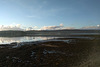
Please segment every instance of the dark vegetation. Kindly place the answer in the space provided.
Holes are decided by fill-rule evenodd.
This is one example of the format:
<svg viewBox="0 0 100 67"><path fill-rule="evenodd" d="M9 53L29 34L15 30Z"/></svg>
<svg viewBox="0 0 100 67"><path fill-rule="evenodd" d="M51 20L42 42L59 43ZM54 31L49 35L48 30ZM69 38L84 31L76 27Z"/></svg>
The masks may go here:
<svg viewBox="0 0 100 67"><path fill-rule="evenodd" d="M99 40L95 40L94 38L94 40L84 39L71 39L71 42L69 43L61 41L53 41L45 42L37 44L28 45L24 45L20 47L16 48L0 48L0 67L70 67L74 66L79 67L79 65L80 65L84 62L85 62L89 55L91 55L91 54L93 50L94 45L95 47L95 42L98 46L99 42L100 44ZM66 39L67 38L63 39L66 40Z"/></svg>

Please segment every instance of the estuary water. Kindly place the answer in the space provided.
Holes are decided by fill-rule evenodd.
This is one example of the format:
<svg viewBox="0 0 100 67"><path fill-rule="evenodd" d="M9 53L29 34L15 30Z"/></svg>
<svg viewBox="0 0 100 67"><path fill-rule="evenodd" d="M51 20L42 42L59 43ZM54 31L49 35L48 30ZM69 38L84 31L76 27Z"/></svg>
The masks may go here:
<svg viewBox="0 0 100 67"><path fill-rule="evenodd" d="M22 42L26 42L37 41L46 40L60 38L80 38L91 39L95 39L93 37L89 37L79 36L67 36L63 37L57 36L23 36L21 37L0 37L0 44L9 44L15 42L19 42L17 43Z"/></svg>
<svg viewBox="0 0 100 67"><path fill-rule="evenodd" d="M25 42L38 41L51 39L57 38L59 37L39 37L41 36L37 37L23 36L25 37L0 37L0 44L9 44L15 42Z"/></svg>

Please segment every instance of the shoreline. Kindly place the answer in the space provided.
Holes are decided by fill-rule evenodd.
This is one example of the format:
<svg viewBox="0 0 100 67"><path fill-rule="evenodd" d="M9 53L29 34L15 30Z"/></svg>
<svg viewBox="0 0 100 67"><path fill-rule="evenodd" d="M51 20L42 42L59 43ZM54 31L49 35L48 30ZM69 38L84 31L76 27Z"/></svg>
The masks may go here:
<svg viewBox="0 0 100 67"><path fill-rule="evenodd" d="M77 39L86 39L86 40L93 40L96 39L95 37L67 37L67 38L66 37L58 37L59 38L47 39L47 40L39 40L39 41L26 41L26 42L11 42L11 43L0 44L0 48L5 48L5 47L8 47L8 48L17 48L17 47L20 47L24 45L40 44L38 43L49 42L49 41L58 41L59 42L63 41L63 42L70 43L72 42L72 43L77 43L75 42ZM98 38L97 39L98 39Z"/></svg>
<svg viewBox="0 0 100 67"><path fill-rule="evenodd" d="M100 46L99 47L100 40L92 39L94 40L86 39L79 39L77 38L73 39L69 39L65 38L61 39L58 38L56 41L52 40L46 41L41 41L31 42L30 45L27 41L24 45L19 46L21 47L10 48L6 47L7 48L0 48L0 65L1 67L5 66L14 67L36 67L40 66L45 67L43 66L50 67L75 67L73 66L80 67L86 67L89 65L87 64L89 60L91 60L93 61L88 64L92 67L96 63L98 64L100 60L98 57L100 56L96 53L99 52ZM96 58L94 57L96 56L92 54L97 54ZM66 40L68 41L63 41L61 40ZM97 60L98 58L98 62L96 61ZM12 44L14 44L13 42ZM91 58L95 58L93 59ZM96 67L98 67L97 65ZM95 59L97 59L95 60L94 59Z"/></svg>
<svg viewBox="0 0 100 67"><path fill-rule="evenodd" d="M29 67L39 66L43 66L52 67L50 66L56 67L61 66L66 67L66 66L70 67L75 66L75 65L79 67L79 64L81 64L86 61L91 54L94 54L91 52L95 49L92 48L96 45L93 44L93 41L96 42L100 42L100 41L99 41L82 39L69 39L71 40L70 43L62 41L56 41L52 40L50 41L46 41L42 42L44 41L38 42L38 40L36 44L36 41L34 44L34 42L29 45L29 43L28 43L17 48L2 48L2 49L0 48L1 55L0 56L0 60L3 62L0 62L0 63L4 63L8 65L9 65L8 61L9 63L10 61L10 65L14 65L16 67L20 66L19 67L23 66L21 67L27 66L25 67L31 66ZM4 60L5 58L6 62L2 60ZM67 39L63 39L61 40L65 40ZM78 42L75 42L76 41ZM2 64L1 65L2 67Z"/></svg>

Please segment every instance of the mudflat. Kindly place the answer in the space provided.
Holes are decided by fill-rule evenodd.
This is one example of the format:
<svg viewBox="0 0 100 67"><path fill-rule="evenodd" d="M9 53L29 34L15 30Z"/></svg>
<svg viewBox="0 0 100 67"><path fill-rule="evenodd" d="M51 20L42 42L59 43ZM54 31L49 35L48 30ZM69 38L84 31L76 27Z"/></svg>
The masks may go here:
<svg viewBox="0 0 100 67"><path fill-rule="evenodd" d="M100 40L98 39L78 39L80 38L70 39L64 38L59 40L70 40L69 42L61 41L51 41L43 42L36 44L30 44L32 45L25 44L22 46L15 48L11 48L7 47L3 48L0 48L0 67L99 67L100 65L100 57L99 59L100 53L99 54L100 50Z"/></svg>

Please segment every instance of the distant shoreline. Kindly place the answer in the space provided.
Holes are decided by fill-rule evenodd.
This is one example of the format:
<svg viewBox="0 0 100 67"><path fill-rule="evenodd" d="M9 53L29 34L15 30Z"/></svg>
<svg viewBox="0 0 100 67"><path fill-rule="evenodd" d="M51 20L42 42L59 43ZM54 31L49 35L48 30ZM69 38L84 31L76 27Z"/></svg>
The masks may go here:
<svg viewBox="0 0 100 67"><path fill-rule="evenodd" d="M100 35L100 30L86 30L82 29L84 30L77 29L73 29L71 30L37 30L23 31L14 30L4 31L0 31L0 37L12 37L25 36L87 36L90 35L88 36L93 35Z"/></svg>

